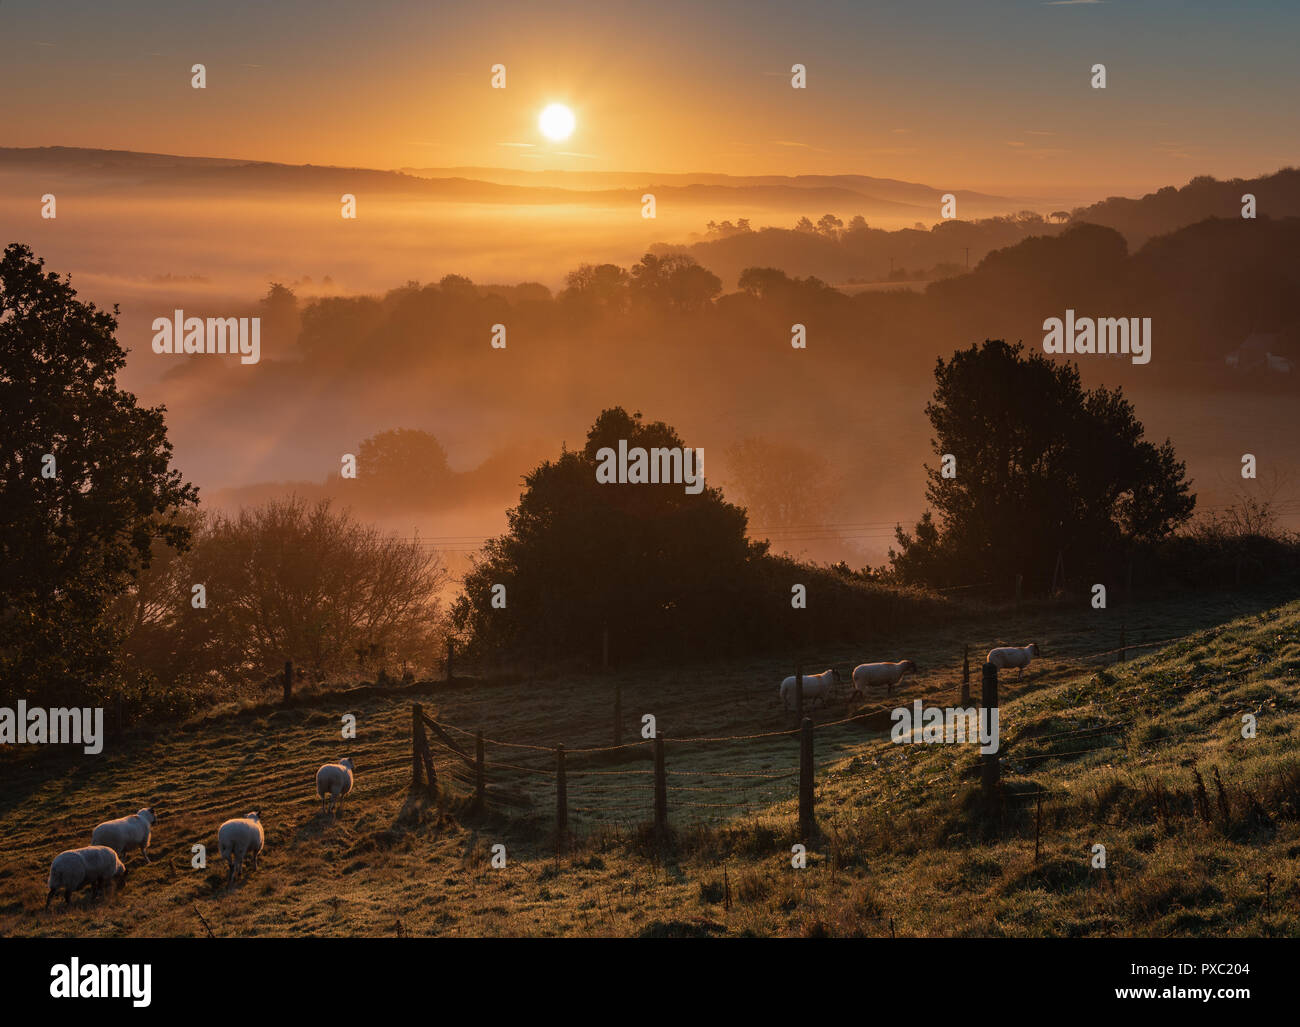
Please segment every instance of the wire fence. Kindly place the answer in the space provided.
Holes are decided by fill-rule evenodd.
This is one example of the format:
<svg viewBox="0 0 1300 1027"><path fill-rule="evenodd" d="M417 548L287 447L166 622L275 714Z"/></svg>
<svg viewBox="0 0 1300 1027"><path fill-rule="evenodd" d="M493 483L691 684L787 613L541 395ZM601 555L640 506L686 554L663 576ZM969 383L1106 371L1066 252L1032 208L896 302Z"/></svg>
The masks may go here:
<svg viewBox="0 0 1300 1027"><path fill-rule="evenodd" d="M559 822L567 824L569 813L590 824L659 821L667 805L679 816L713 821L767 814L788 815L788 806L798 800L803 816L804 790L813 791L845 756L837 752L814 760L812 738L849 725L884 728L877 719L930 694L862 706L837 719L788 728L739 734L644 738L599 746L562 747L489 737L460 725L430 719L442 730L502 753L484 757L475 764L494 784L522 787L536 809L555 803ZM1015 768L1126 748L1131 721L1109 720L1044 734L1008 732L997 762ZM1058 657L1053 669L1084 669L1101 661L1127 658L1129 652L1161 648L1191 636L1179 636L1144 642L1125 642L1115 648ZM609 768L600 761L630 756L643 766ZM475 774L458 767L457 780L476 787Z"/></svg>
<svg viewBox="0 0 1300 1027"><path fill-rule="evenodd" d="M803 745L812 753L824 746L803 742L806 727L802 726L741 734L646 738L606 745L564 748L563 785L574 801L566 808L590 825L631 825L651 821L660 802L678 814L701 821L723 821L740 816L787 815L804 788L815 789L845 754L820 752L817 759L805 759ZM486 785L488 798L537 811L560 804L560 773L556 746L489 737L460 725L428 717L440 730L484 746L481 761L443 743L431 747L429 764L451 793L467 797ZM208 783L198 800L170 806L164 792L156 804L169 823L192 834L212 825L208 822L243 805L265 808L312 801L315 794L301 768L260 774L255 791L249 791L247 767L235 767ZM1012 724L997 761L1014 769L1127 748L1132 720L1108 720L1046 734L1016 733ZM352 750L362 788L369 794L398 794L411 787L417 755L403 744L390 741L357 746ZM811 724L810 735L826 739L828 732L854 725L879 733L884 728L879 719L913 700L899 695L889 702L862 706L837 719ZM1136 650L1164 647L1192 636L1179 636L1057 658L1054 667L1080 668ZM78 823L71 814L48 823L56 834ZM662 773L656 773L655 743L663 744L665 753ZM46 847L44 842L6 847L11 854ZM607 760L634 758L636 766L607 766ZM1181 740L1175 736L1142 743L1153 746ZM1050 746L1046 751L1018 751L1043 744ZM1060 750L1056 743L1077 744Z"/></svg>

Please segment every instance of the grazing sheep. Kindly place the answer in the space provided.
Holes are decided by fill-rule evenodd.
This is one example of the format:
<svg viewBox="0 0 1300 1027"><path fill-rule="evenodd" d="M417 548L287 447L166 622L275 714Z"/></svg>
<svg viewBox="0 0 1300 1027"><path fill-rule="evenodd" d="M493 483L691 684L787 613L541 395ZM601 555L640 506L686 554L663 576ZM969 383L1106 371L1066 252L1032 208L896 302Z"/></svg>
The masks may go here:
<svg viewBox="0 0 1300 1027"><path fill-rule="evenodd" d="M816 675L804 675L802 682L804 701L825 700L835 685L839 683L840 677L838 671L831 669ZM796 700L796 676L792 675L784 679L780 687L780 695L784 707L788 712Z"/></svg>
<svg viewBox="0 0 1300 1027"><path fill-rule="evenodd" d="M325 813L328 802L337 816L343 799L352 790L354 782L354 766L351 758L344 758L335 763L323 765L316 774L316 790L322 804L321 811Z"/></svg>
<svg viewBox="0 0 1300 1027"><path fill-rule="evenodd" d="M859 696L865 697L867 687L886 685L888 693L892 694L893 686L898 683L907 672L917 673L917 667L913 660L908 659L896 663L882 662L861 664L852 671L854 690Z"/></svg>
<svg viewBox="0 0 1300 1027"><path fill-rule="evenodd" d="M220 855L227 861L229 869L227 885L232 885L246 855L250 858L250 871L256 869L257 859L264 846L264 832L260 822L260 811L250 812L245 818L236 818L224 822L219 829L218 838Z"/></svg>
<svg viewBox="0 0 1300 1027"><path fill-rule="evenodd" d="M97 896L107 882L124 882L127 874L126 867L113 849L106 846L93 845L77 849L63 851L53 860L48 880L48 892L45 906L47 910L51 900L59 890L64 890L65 904L69 904L72 892L89 885L91 889L92 897Z"/></svg>
<svg viewBox="0 0 1300 1027"><path fill-rule="evenodd" d="M101 823L92 832L92 844L107 846L115 850L124 861L129 850L139 846L147 864L151 861L147 851L150 842L152 826L158 821L152 807L141 809L137 814Z"/></svg>
<svg viewBox="0 0 1300 1027"><path fill-rule="evenodd" d="M1037 658L1041 656L1038 646L1034 642L1024 647L1002 647L991 650L987 656L987 662L1000 669L1017 668L1019 678L1023 673L1023 669L1030 664L1032 658Z"/></svg>

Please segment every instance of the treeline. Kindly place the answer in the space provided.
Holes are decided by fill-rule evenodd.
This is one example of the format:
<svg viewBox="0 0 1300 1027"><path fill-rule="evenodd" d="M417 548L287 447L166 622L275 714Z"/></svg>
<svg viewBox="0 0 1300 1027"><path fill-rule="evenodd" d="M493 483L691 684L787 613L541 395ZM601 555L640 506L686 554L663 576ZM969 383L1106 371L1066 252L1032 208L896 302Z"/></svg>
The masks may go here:
<svg viewBox="0 0 1300 1027"><path fill-rule="evenodd" d="M647 358L652 347L657 360L693 357L704 347L712 357L747 362L755 349L789 343L791 323L804 323L820 357L809 373L834 381L869 358L878 370L918 372L977 323L984 337L1041 339L1043 319L1074 308L1082 316L1149 316L1154 321L1156 359L1166 376L1220 380L1224 357L1253 332L1278 334L1278 354L1296 354L1300 324L1291 299L1300 287L1300 219L1211 219L1156 238L1133 254L1119 231L1087 223L1041 233L989 253L972 271L932 282L923 293L898 290L847 294L816 276L790 275L800 241L771 254L772 265L746 265L727 281L687 252L648 255L630 268L607 264L576 267L556 295L538 285L511 287L477 286L461 276L447 276L435 284L412 283L381 296L314 299L302 308L294 350L306 363L307 373L382 376L485 359L494 324L506 326L516 365L554 375L557 360L577 360L568 378L591 384L612 367ZM842 245L818 231L784 233L813 245ZM763 382L761 366L736 371L759 380L760 398L785 380ZM1107 365L1119 379L1133 373L1120 362ZM961 234L963 227L955 222L935 231Z"/></svg>
<svg viewBox="0 0 1300 1027"><path fill-rule="evenodd" d="M1245 194L1255 196L1258 216L1277 219L1300 217L1300 170L1286 167L1272 174L1249 179L1218 180L1210 176L1197 176L1182 187L1167 186L1140 198L1112 197L1091 205L1077 208L1070 214L1073 219L1113 228L1122 233L1133 248L1138 247L1154 236L1166 234L1209 218L1229 218L1240 215Z"/></svg>

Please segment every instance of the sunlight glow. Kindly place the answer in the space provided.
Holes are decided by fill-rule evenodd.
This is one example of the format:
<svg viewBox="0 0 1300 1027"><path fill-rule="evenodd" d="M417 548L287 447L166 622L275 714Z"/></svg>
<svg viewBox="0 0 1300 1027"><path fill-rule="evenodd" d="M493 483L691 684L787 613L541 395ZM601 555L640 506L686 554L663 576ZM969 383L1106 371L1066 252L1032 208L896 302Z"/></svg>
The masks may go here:
<svg viewBox="0 0 1300 1027"><path fill-rule="evenodd" d="M538 123L540 131L549 139L553 141L558 141L568 138L575 128L575 118L573 112L567 107L561 104L550 104L541 112Z"/></svg>

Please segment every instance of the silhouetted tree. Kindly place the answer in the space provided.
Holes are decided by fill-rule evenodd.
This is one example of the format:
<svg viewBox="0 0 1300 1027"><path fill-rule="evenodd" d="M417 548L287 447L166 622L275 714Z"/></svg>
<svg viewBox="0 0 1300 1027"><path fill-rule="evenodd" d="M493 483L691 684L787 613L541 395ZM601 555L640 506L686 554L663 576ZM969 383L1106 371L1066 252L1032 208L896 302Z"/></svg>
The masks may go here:
<svg viewBox="0 0 1300 1027"><path fill-rule="evenodd" d="M363 441L359 447L357 467L358 482L364 486L371 501L386 499L399 503L427 502L446 486L451 474L445 450L437 438L426 432L410 429L395 429L379 433Z"/></svg>
<svg viewBox="0 0 1300 1027"><path fill-rule="evenodd" d="M752 559L766 549L745 539L745 511L726 502L719 490L708 486L698 495L687 494L683 484L609 484L596 481L598 451L626 440L628 447L682 447L682 440L663 422L649 423L617 406L602 412L591 428L583 451L567 451L529 472L518 506L508 512L508 532L488 542L453 609L453 623L483 647L514 646L548 659L596 653L606 623L622 656L658 651L668 639L714 649L729 627L745 616L744 596ZM492 608L492 587L506 585L506 607Z"/></svg>
<svg viewBox="0 0 1300 1027"><path fill-rule="evenodd" d="M911 535L897 529L898 551L889 553L893 569L901 579L938 585L988 580L1010 581L1019 572L1031 588L1049 585L1058 551L1076 571L1114 572L1116 559L1131 546L1160 540L1189 519L1196 501L1169 440L1158 446L1143 440L1144 428L1120 389L1082 389L1076 364L1057 364L1036 353L1023 356L1023 347L998 340L955 353L949 361L937 361L935 394L925 410L935 431L934 452L955 457L955 477L943 478L941 468L928 468L927 502L940 514L936 525L927 514Z"/></svg>
<svg viewBox="0 0 1300 1027"><path fill-rule="evenodd" d="M721 293L722 281L687 254L674 253L661 257L648 252L631 270L629 288L631 295L648 306L681 311L697 310L709 305L714 297Z"/></svg>
<svg viewBox="0 0 1300 1027"><path fill-rule="evenodd" d="M155 539L180 548L188 543L188 531L177 512L197 501L197 490L172 468L163 407L145 408L117 385L116 376L125 364L125 352L115 338L116 316L77 299L69 279L43 270L44 264L27 246L12 244L0 260L0 488L0 678L12 692L49 699L74 699L104 693L118 637L103 615L109 603L126 589L148 558Z"/></svg>
<svg viewBox="0 0 1300 1027"><path fill-rule="evenodd" d="M571 304L620 311L627 306L627 287L629 276L626 270L614 264L605 263L597 265L584 264L566 275L566 288L559 294L562 300Z"/></svg>

